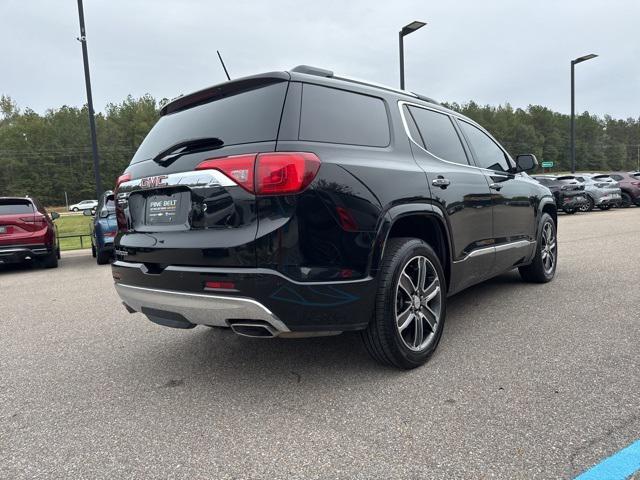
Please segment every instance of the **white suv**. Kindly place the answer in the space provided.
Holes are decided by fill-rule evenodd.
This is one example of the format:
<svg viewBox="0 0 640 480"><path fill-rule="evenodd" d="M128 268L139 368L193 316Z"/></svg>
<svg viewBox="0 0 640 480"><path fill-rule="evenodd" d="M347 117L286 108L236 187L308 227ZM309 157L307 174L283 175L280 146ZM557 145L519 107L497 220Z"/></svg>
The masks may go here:
<svg viewBox="0 0 640 480"><path fill-rule="evenodd" d="M80 202L69 206L69 211L72 211L77 212L81 210L92 210L96 208L98 204L98 200L84 200Z"/></svg>

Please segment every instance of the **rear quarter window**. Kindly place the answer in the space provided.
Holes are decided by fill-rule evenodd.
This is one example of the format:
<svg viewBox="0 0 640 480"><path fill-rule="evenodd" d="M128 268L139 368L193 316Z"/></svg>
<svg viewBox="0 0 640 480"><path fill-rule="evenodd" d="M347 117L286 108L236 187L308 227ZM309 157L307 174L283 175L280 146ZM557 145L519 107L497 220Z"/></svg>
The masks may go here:
<svg viewBox="0 0 640 480"><path fill-rule="evenodd" d="M310 84L304 84L303 88L299 140L377 147L387 147L390 142L389 119L384 101L379 98L353 92Z"/></svg>

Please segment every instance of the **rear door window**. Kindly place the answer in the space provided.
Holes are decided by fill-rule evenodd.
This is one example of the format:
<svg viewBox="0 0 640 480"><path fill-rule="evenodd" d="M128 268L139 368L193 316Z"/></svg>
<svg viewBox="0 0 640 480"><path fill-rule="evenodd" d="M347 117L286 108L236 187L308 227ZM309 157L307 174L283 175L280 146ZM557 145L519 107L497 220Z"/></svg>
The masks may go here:
<svg viewBox="0 0 640 480"><path fill-rule="evenodd" d="M421 139L427 151L442 159L456 163L468 165L468 160L463 147L461 141L449 115L418 107L410 107L409 110L417 125Z"/></svg>
<svg viewBox="0 0 640 480"><path fill-rule="evenodd" d="M224 146L251 143L272 141L276 140L288 82L283 81L255 89L246 91L162 116L143 141L132 160L135 163L155 157L159 153L180 142L193 139L214 137L220 139Z"/></svg>
<svg viewBox="0 0 640 480"><path fill-rule="evenodd" d="M385 102L379 98L342 90L310 84L303 84L303 90L299 140L378 147L384 147L390 144L389 122Z"/></svg>
<svg viewBox="0 0 640 480"><path fill-rule="evenodd" d="M0 215L32 214L34 213L34 209L33 205L30 201L26 200L0 200Z"/></svg>

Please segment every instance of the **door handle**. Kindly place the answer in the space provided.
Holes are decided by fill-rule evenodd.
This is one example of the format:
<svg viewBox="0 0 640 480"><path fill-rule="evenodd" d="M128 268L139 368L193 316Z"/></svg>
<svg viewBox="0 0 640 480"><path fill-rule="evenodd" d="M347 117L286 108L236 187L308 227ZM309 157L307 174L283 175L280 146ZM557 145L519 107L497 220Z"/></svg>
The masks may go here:
<svg viewBox="0 0 640 480"><path fill-rule="evenodd" d="M441 176L439 176L433 180L432 183L433 186L443 188L441 189L445 189L451 184L450 180L445 178Z"/></svg>
<svg viewBox="0 0 640 480"><path fill-rule="evenodd" d="M492 189L498 191L502 189L503 187L504 186L500 183L492 183L489 185L490 189Z"/></svg>

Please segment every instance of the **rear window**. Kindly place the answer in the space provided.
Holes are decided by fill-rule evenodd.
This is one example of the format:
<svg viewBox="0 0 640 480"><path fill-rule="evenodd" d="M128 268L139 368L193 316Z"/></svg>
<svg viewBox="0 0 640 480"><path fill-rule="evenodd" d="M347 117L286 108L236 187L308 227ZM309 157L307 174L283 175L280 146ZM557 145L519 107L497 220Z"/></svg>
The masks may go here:
<svg viewBox="0 0 640 480"><path fill-rule="evenodd" d="M132 159L132 164L152 158L162 151L182 141L208 137L218 137L226 146L247 143L275 141L276 139L288 82L280 82L274 84L243 92L163 116L151 130Z"/></svg>
<svg viewBox="0 0 640 480"><path fill-rule="evenodd" d="M34 209L32 203L28 200L0 200L0 215L26 214L30 214L34 213Z"/></svg>
<svg viewBox="0 0 640 480"><path fill-rule="evenodd" d="M390 137L389 124L386 107L382 99L352 92L309 84L303 84L303 90L299 140L378 147L384 147L390 144Z"/></svg>

